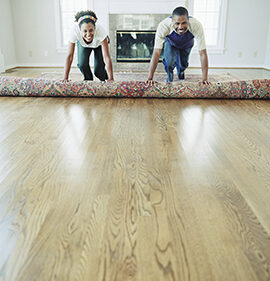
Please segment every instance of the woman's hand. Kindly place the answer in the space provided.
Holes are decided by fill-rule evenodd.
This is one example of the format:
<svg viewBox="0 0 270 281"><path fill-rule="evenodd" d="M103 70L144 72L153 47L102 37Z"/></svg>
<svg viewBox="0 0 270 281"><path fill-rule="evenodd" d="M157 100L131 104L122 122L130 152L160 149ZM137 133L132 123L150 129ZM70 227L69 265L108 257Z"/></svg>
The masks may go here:
<svg viewBox="0 0 270 281"><path fill-rule="evenodd" d="M62 83L72 82L71 81L70 79L65 79L65 78L59 81Z"/></svg>
<svg viewBox="0 0 270 281"><path fill-rule="evenodd" d="M205 85L211 85L211 83L206 79L205 79L201 82Z"/></svg>
<svg viewBox="0 0 270 281"><path fill-rule="evenodd" d="M114 79L109 79L105 81L108 82L111 83L109 82L114 82Z"/></svg>

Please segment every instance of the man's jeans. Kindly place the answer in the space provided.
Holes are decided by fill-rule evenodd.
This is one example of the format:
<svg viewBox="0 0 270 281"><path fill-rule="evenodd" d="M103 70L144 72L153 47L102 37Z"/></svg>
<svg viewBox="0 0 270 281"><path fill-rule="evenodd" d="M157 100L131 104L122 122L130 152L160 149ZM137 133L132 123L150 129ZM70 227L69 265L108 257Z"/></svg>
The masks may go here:
<svg viewBox="0 0 270 281"><path fill-rule="evenodd" d="M181 73L183 73L188 66L189 64L188 62L190 53L192 48L186 49L179 49L172 46L170 44L167 39L165 39L164 48L164 57L163 62L165 69L167 73L167 82L172 82L173 80L173 71L175 67L177 68L177 72L179 80L181 77Z"/></svg>

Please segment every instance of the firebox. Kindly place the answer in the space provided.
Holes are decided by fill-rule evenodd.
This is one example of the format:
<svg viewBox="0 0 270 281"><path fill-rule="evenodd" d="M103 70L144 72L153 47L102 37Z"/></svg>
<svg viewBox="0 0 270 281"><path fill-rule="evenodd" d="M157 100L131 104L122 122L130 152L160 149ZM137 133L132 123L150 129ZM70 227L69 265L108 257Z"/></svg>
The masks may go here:
<svg viewBox="0 0 270 281"><path fill-rule="evenodd" d="M151 30L117 30L116 33L117 42L116 47L117 45L117 62L149 62L151 59L154 47L155 31ZM160 58L162 59L163 55L163 50Z"/></svg>

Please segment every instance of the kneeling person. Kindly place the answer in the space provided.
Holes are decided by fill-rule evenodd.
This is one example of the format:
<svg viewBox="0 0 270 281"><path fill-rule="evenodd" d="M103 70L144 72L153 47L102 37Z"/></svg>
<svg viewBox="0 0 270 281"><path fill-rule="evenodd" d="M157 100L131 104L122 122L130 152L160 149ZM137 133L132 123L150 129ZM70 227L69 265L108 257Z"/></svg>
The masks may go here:
<svg viewBox="0 0 270 281"><path fill-rule="evenodd" d="M173 82L173 71L176 66L179 80L185 78L184 70L188 67L189 61L189 56L194 43L194 36L197 42L200 55L202 71L202 80L204 84L209 84L208 79L208 59L203 29L201 23L193 17L189 17L187 9L183 7L177 7L173 12L171 17L166 18L159 24L156 32L154 50L151 61L147 83L153 84L153 78L161 53L163 47L164 45L164 57L163 62L165 70L167 73L167 82Z"/></svg>
<svg viewBox="0 0 270 281"><path fill-rule="evenodd" d="M113 72L111 58L109 52L108 41L108 37L106 32L102 26L96 23L97 19L96 14L92 11L87 11L82 11L78 12L75 16L75 23L69 41L67 58L66 59L64 74L64 81L67 81L69 76L71 65L73 60L75 45L77 42L78 63L78 67L83 75L85 80L93 80L93 75L90 68L89 62L89 58L92 51L94 51L94 73L97 78L102 81L108 80L109 81L114 81Z"/></svg>

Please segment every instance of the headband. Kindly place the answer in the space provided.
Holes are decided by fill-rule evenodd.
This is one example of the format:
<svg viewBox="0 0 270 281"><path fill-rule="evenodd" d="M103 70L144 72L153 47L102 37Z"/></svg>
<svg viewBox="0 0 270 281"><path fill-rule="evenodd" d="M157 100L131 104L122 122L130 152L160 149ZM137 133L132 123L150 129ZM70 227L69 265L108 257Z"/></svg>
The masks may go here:
<svg viewBox="0 0 270 281"><path fill-rule="evenodd" d="M78 23L79 25L81 21L82 22L84 19L88 19L88 18L94 22L95 23L97 19L95 17L88 15L86 15L81 17L78 19Z"/></svg>

